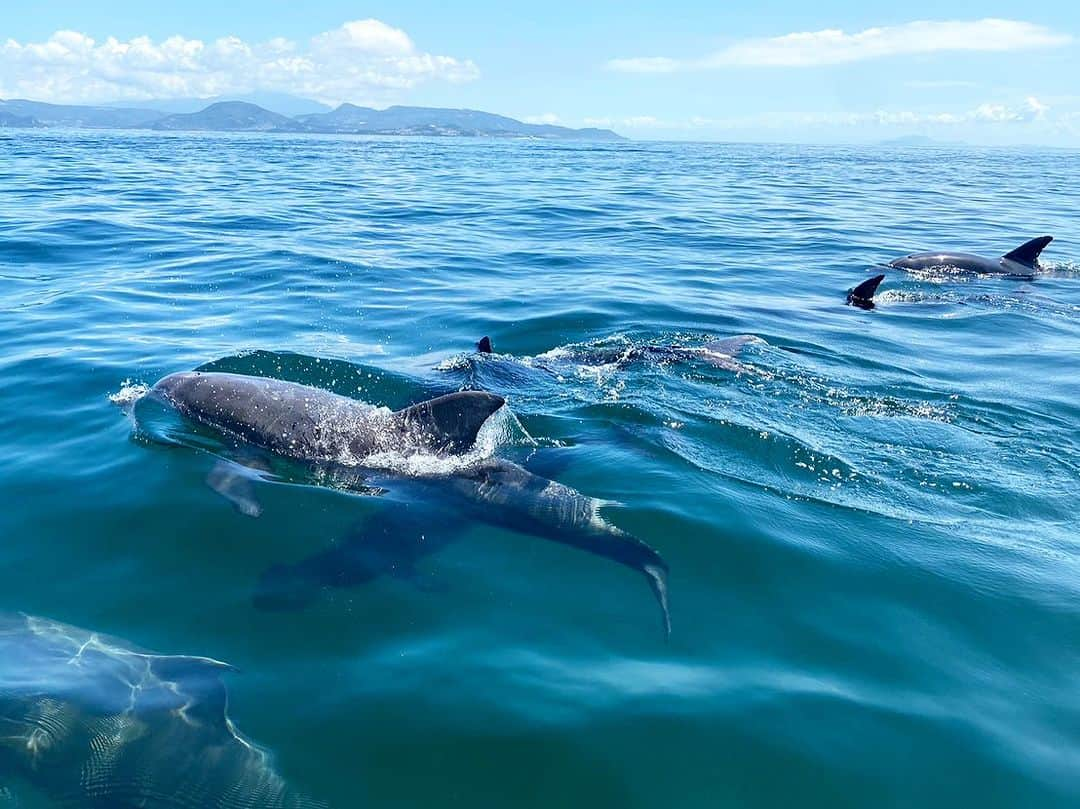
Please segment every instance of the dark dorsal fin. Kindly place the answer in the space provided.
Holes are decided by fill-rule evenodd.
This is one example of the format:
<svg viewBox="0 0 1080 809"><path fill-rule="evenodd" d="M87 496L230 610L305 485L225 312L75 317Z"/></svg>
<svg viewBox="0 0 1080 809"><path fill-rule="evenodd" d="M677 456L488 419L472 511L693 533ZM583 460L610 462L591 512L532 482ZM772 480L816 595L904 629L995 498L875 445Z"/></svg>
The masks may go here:
<svg viewBox="0 0 1080 809"><path fill-rule="evenodd" d="M497 395L481 391L461 391L425 401L396 413L403 428L415 432L425 445L437 451L459 451L467 449L474 444L479 430L486 420L504 404L505 400Z"/></svg>
<svg viewBox="0 0 1080 809"><path fill-rule="evenodd" d="M1034 268L1041 253L1046 246L1053 240L1053 236L1043 236L1032 239L1010 252L1004 255L1004 259L1018 263L1028 267Z"/></svg>
<svg viewBox="0 0 1080 809"><path fill-rule="evenodd" d="M871 278L861 283L849 292L848 297L848 302L864 302L871 301L877 289L886 276L882 274Z"/></svg>
<svg viewBox="0 0 1080 809"><path fill-rule="evenodd" d="M492 343L489 336L484 336L477 342L477 351L480 353L489 354L493 353Z"/></svg>

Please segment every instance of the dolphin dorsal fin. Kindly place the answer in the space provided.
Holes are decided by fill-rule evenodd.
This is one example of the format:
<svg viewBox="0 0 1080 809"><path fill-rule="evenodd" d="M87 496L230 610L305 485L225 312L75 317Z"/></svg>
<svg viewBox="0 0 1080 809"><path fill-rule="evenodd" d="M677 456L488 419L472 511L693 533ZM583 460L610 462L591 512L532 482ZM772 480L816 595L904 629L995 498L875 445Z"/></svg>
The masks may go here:
<svg viewBox="0 0 1080 809"><path fill-rule="evenodd" d="M492 343L489 336L484 336L477 342L477 349L478 353L491 354L493 351Z"/></svg>
<svg viewBox="0 0 1080 809"><path fill-rule="evenodd" d="M475 443L478 432L487 419L505 403L504 399L497 395L481 391L461 391L425 401L395 413L403 428L414 433L424 445L438 451L459 451L467 449Z"/></svg>
<svg viewBox="0 0 1080 809"><path fill-rule="evenodd" d="M1018 263L1028 267L1035 268L1039 256L1046 246L1053 240L1053 236L1043 236L1032 239L1010 252L1004 255L1004 259Z"/></svg>
<svg viewBox="0 0 1080 809"><path fill-rule="evenodd" d="M873 297L878 287L884 279L886 275L880 274L857 285L849 294L849 300L870 301Z"/></svg>

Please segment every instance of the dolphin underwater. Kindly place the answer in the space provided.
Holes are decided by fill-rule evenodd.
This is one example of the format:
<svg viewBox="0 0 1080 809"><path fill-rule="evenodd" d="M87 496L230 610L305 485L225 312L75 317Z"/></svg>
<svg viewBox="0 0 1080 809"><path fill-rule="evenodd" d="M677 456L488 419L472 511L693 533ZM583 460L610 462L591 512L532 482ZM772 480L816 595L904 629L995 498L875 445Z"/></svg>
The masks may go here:
<svg viewBox="0 0 1080 809"><path fill-rule="evenodd" d="M148 395L165 402L186 418L251 447L303 464L321 481L343 489L370 490L371 481L388 481L397 490L416 495L406 502L414 504L402 518L421 513L429 531L445 529L454 519L444 511L432 515L415 504L428 499L454 499L474 518L582 549L639 572L646 578L661 608L665 633L670 634L666 563L654 549L606 521L599 512L604 503L501 458L468 458L481 428L505 403L502 397L482 391L463 391L440 396L394 412L322 389L271 378L199 371L171 374L154 385ZM264 606L303 606L327 586L344 586L384 574L395 575L435 547L433 542L420 553L405 540L395 544L396 529L365 543L362 532L336 553L321 553L297 565L273 567L261 581L259 599ZM418 453L462 461L427 473L402 475L370 461L381 453ZM258 509L238 476L217 472L209 481L244 513L257 515ZM259 469L242 451L234 459L242 466ZM407 511L398 504L389 506L395 512Z"/></svg>
<svg viewBox="0 0 1080 809"><path fill-rule="evenodd" d="M998 258L987 258L965 253L941 251L912 254L889 262L889 266L896 269L911 270L925 270L941 267L948 267L975 273L1003 275L1030 279L1039 267L1038 258L1047 245L1053 240L1053 236L1042 236L1031 240Z"/></svg>
<svg viewBox="0 0 1080 809"><path fill-rule="evenodd" d="M5 796L5 780L13 779L14 799L19 799L21 784L50 799L49 806L124 809L131 807L173 807L313 809L321 805L293 792L271 766L269 755L240 734L227 715L228 695L220 676L233 667L210 658L151 654L116 639L45 619L18 613L0 612L0 797Z"/></svg>

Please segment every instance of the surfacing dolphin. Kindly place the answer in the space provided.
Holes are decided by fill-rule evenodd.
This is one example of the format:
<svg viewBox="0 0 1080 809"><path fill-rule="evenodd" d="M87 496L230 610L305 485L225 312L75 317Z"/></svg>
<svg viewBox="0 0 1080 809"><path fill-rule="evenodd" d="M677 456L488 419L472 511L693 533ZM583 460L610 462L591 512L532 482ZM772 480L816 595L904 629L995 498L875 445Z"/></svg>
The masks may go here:
<svg viewBox="0 0 1080 809"><path fill-rule="evenodd" d="M501 458L466 458L485 422L505 404L503 398L483 391L463 391L431 399L395 412L321 389L282 380L225 373L185 372L166 377L151 388L150 395L168 403L186 418L246 444L305 465L320 482L347 489L366 489L372 481L393 479L394 471L373 460L388 452L400 456L418 452L463 461L397 477L398 487L417 492L421 498L450 496L465 504L475 518L580 548L644 574L661 608L665 633L670 633L665 561L651 547L607 522L599 513L603 503ZM403 542L399 549L390 537L349 543L348 554L322 553L296 566L272 568L259 590L265 605L306 603L318 587L345 585L394 571L423 553ZM218 488L247 514L257 513L245 492L227 475L218 475ZM445 528L445 517L432 514L432 529ZM242 452L231 459L250 466Z"/></svg>
<svg viewBox="0 0 1080 809"><path fill-rule="evenodd" d="M0 612L0 786L7 774L50 798L50 806L125 809L132 807L172 807L312 809L320 805L294 793L272 767L268 755L239 733L227 714L228 696L220 675L233 667L210 658L151 654L116 639L49 620L17 613Z"/></svg>
<svg viewBox="0 0 1080 809"><path fill-rule="evenodd" d="M974 273L1004 275L1030 279L1039 267L1038 258L1046 246L1053 240L1053 236L1042 236L1031 240L998 258L988 258L960 252L936 251L912 254L889 262L889 266L898 269L919 271L937 268L951 268Z"/></svg>
<svg viewBox="0 0 1080 809"><path fill-rule="evenodd" d="M584 366L613 366L621 368L640 362L666 363L699 361L727 370L738 372L747 368L737 359L745 345L764 342L754 335L739 335L734 337L709 341L699 346L687 346L665 343L649 343L625 346L603 346L599 345L577 346L563 351L572 363ZM560 357L552 352L530 358L534 365L543 368L556 365ZM490 337L484 336L476 344L476 353L490 355L495 353Z"/></svg>

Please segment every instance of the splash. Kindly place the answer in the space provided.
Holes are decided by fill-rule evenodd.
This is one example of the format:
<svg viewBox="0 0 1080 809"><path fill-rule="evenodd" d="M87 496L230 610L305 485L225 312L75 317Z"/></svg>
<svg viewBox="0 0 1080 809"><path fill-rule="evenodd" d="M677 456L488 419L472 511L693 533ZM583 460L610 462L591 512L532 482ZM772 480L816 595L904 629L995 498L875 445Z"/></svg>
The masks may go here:
<svg viewBox="0 0 1080 809"><path fill-rule="evenodd" d="M400 451L383 449L353 461L353 465L382 470L409 477L437 477L448 476L469 468L495 456L501 449L512 446L538 446L538 442L530 435L510 409L504 406L487 419L478 432L474 446L465 453L444 455L421 450Z"/></svg>
<svg viewBox="0 0 1080 809"><path fill-rule="evenodd" d="M121 408L125 413L130 414L131 410L138 401L149 392L150 386L144 383L134 381L130 379L126 379L121 385L120 389L108 396L109 401Z"/></svg>

